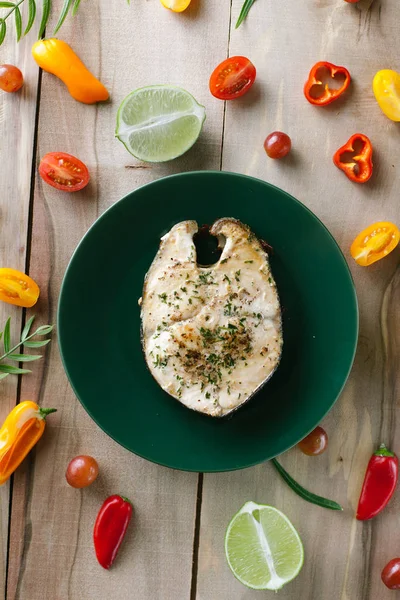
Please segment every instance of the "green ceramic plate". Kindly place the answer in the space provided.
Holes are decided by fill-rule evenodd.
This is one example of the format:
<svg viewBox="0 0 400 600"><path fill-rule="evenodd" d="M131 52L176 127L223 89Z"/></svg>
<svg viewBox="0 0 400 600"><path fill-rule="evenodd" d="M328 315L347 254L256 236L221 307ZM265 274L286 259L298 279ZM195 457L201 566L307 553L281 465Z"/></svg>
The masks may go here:
<svg viewBox="0 0 400 600"><path fill-rule="evenodd" d="M80 243L66 272L61 292L58 315L59 341L65 368L76 394L90 415L107 434L136 454L163 465L184 470L209 472L240 469L266 461L293 446L316 426L338 398L352 366L358 336L358 311L354 285L346 262L334 239L312 212L286 193L262 181L236 174L213 172L194 172L168 177L139 188L114 205L99 218ZM226 215L238 218L275 249L270 263L277 282L284 313L284 351L279 369L258 394L229 418L214 419L191 411L162 391L147 370L140 343L140 311L138 305L144 277L157 251L160 237L181 220L194 219L200 224L209 224Z"/></svg>

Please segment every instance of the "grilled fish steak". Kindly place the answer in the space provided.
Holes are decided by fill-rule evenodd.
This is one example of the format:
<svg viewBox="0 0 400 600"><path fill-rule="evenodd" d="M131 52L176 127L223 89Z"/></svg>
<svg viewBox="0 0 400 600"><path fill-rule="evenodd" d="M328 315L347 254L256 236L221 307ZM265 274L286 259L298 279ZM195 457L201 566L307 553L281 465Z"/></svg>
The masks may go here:
<svg viewBox="0 0 400 600"><path fill-rule="evenodd" d="M146 276L141 303L142 341L146 362L152 374L163 390L191 409L216 417L226 416L249 400L271 376L279 364L283 343L280 304L275 282L270 270L269 259L260 242L247 226L232 218L222 218L214 223L209 233L217 237L222 253L217 264L205 267L197 264L196 248L193 239L198 229L196 221L179 222L163 237L157 254Z"/></svg>

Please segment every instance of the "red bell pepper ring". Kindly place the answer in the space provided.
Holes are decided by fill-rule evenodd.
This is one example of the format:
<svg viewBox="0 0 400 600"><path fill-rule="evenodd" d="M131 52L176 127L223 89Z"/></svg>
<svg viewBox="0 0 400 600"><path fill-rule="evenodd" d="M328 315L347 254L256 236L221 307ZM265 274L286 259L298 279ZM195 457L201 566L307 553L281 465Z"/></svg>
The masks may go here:
<svg viewBox="0 0 400 600"><path fill-rule="evenodd" d="M105 500L97 516L94 528L94 543L97 560L102 567L108 570L114 561L124 537L132 515L133 509L132 504L127 498L117 495L112 495Z"/></svg>
<svg viewBox="0 0 400 600"><path fill-rule="evenodd" d="M351 78L349 71L344 67L335 65L331 63L323 61L319 61L313 66L309 74L308 79L304 86L304 94L306 98L312 105L325 106L335 101L346 91L350 84ZM345 78L341 87L336 89L330 88L327 82L324 86L320 76L322 70L327 70L332 78L333 80L337 74L342 74ZM322 94L320 95L313 95L313 91L315 91L316 87L320 87Z"/></svg>
<svg viewBox="0 0 400 600"><path fill-rule="evenodd" d="M373 165L372 158L373 150L372 143L366 135L358 133L352 136L345 145L338 149L333 158L334 164L345 173L350 180L357 183L365 183L371 178L373 171ZM354 148L358 141L361 145L361 149L354 155ZM352 153L352 157L349 161L345 161L345 156Z"/></svg>
<svg viewBox="0 0 400 600"><path fill-rule="evenodd" d="M359 501L356 517L359 520L367 520L373 518L383 510L391 498L395 490L398 479L398 460L397 456L388 450L383 443L377 452L371 458L368 465Z"/></svg>

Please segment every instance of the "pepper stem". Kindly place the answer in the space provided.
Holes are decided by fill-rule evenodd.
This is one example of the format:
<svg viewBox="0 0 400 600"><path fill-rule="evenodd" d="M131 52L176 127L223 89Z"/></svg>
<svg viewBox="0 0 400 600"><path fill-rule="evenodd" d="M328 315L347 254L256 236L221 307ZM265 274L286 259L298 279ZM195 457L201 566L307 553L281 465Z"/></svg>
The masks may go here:
<svg viewBox="0 0 400 600"><path fill-rule="evenodd" d="M387 448L385 444L381 444L376 453L375 451L375 456L380 456L393 457L394 455L394 453L390 452Z"/></svg>
<svg viewBox="0 0 400 600"><path fill-rule="evenodd" d="M45 419L46 419L47 415L51 413L57 412L57 409L51 408L43 408L39 407L39 414L40 418Z"/></svg>
<svg viewBox="0 0 400 600"><path fill-rule="evenodd" d="M123 501L128 503L132 505L133 506L132 502L126 497L125 497L121 495L120 496L120 497Z"/></svg>

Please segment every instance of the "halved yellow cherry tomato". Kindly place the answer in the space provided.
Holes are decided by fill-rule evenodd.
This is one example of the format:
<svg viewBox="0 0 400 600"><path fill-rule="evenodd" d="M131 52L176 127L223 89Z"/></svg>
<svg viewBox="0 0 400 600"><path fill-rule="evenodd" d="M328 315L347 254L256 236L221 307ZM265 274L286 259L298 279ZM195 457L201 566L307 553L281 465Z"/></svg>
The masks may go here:
<svg viewBox="0 0 400 600"><path fill-rule="evenodd" d="M183 12L190 4L191 0L160 0L163 6L173 11L174 12Z"/></svg>
<svg viewBox="0 0 400 600"><path fill-rule="evenodd" d="M393 121L400 122L400 74L393 70L386 69L377 72L373 80L373 90L377 101L381 109L386 116Z"/></svg>
<svg viewBox="0 0 400 600"><path fill-rule="evenodd" d="M362 266L368 266L383 258L393 251L399 243L400 239L400 232L395 224L388 222L378 222L369 226L358 235L351 246L351 254L358 264Z"/></svg>
<svg viewBox="0 0 400 600"><path fill-rule="evenodd" d="M0 268L0 300L15 305L28 308L36 304L40 291L38 286L32 278L25 274L17 270L6 268Z"/></svg>

